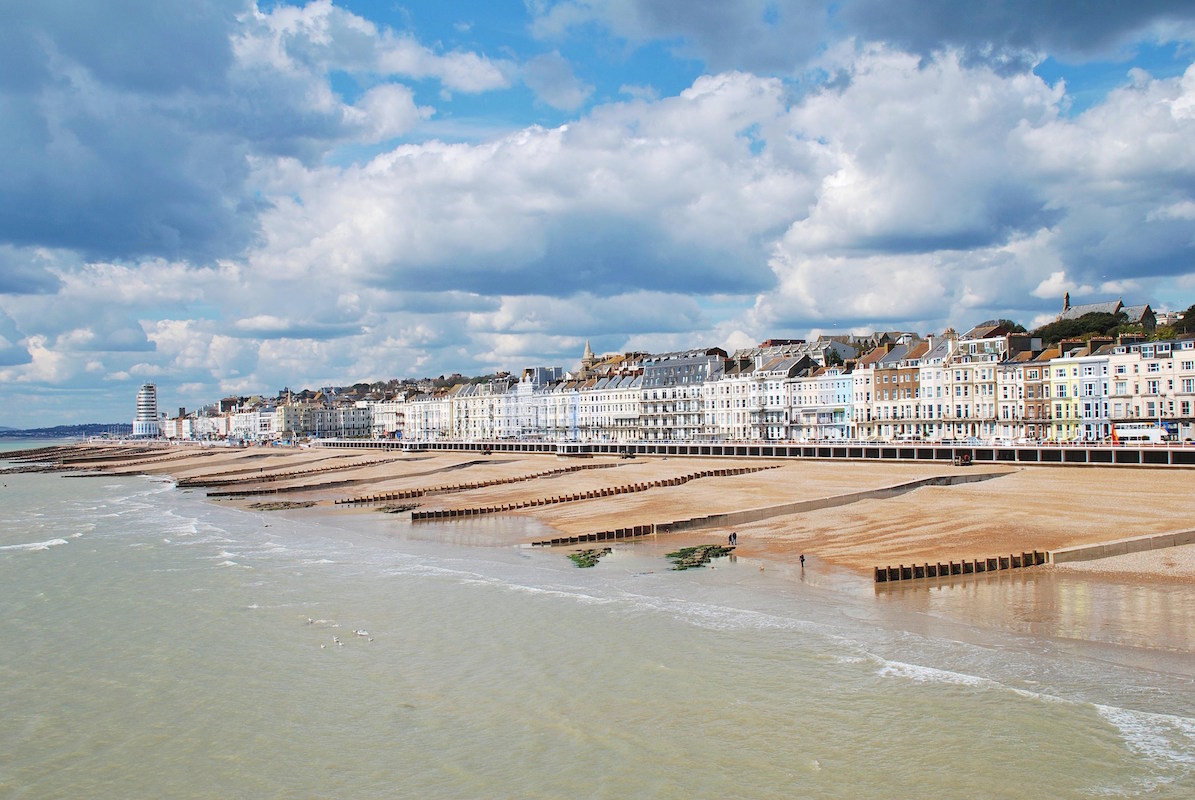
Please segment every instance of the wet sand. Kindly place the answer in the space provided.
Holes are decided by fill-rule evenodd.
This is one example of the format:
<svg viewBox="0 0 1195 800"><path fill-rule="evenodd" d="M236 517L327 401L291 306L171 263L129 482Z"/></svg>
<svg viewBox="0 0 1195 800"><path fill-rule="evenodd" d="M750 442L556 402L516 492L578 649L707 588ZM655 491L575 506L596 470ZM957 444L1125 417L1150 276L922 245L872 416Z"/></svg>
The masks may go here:
<svg viewBox="0 0 1195 800"><path fill-rule="evenodd" d="M868 575L874 566L971 559L1099 542L1138 535L1188 529L1195 517L1191 470L1146 468L954 466L937 464L703 458L560 458L550 455L437 452L409 453L310 448L180 448L148 452L132 450L116 459L113 445L77 451L81 460L63 465L77 470L136 471L215 483L208 491L262 491L267 493L221 501L239 504L274 501L314 502L325 511L346 514L374 513L379 505L339 506L334 501L403 490L433 491L413 500L422 510L485 507L679 478L712 469L774 467L741 475L705 477L638 492L538 506L505 513L530 517L566 536L769 507L875 489L935 476L993 474L989 480L950 486L927 486L896 496L794 514L780 514L736 527L739 556L793 566L801 556ZM1050 569L1195 584L1195 546L1055 566ZM730 529L711 528L659 536L680 545L725 541ZM461 490L461 484L502 483Z"/></svg>

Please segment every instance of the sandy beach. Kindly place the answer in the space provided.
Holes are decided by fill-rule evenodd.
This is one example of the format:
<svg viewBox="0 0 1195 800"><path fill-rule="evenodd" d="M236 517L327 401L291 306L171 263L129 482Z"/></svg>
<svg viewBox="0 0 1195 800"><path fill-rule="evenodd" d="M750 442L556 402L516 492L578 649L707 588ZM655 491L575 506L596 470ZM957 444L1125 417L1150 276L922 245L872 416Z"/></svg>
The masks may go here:
<svg viewBox="0 0 1195 800"><path fill-rule="evenodd" d="M1102 542L1132 536L1190 529L1195 518L1195 495L1189 470L1080 467L957 467L937 464L658 457L569 459L549 455L363 451L328 448L126 448L110 445L59 449L61 468L84 474L94 470L169 476L185 486L205 487L215 501L248 506L254 503L312 504L332 514L374 514L383 503L345 505L344 501L387 493L419 494L409 502L422 510L473 508L522 503L631 486L645 488L618 495L553 503L504 512L531 517L566 536L782 505L890 487L931 477L982 474L986 479L958 485L920 487L902 494L799 513L764 513L761 520L736 526L739 556L793 565L801 556L869 575L875 566L969 559ZM1195 545L1049 567L1116 577L1195 583ZM725 541L730 529L714 527L662 536L681 544ZM697 477L702 472L751 468L747 474ZM663 480L677 485L650 486ZM227 492L246 494L220 499Z"/></svg>

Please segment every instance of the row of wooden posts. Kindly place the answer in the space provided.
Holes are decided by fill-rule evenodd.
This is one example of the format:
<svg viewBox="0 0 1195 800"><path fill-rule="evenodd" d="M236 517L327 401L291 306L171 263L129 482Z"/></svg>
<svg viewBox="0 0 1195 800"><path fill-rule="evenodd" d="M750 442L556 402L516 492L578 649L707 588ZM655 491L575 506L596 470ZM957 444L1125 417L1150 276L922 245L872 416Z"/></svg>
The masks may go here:
<svg viewBox="0 0 1195 800"><path fill-rule="evenodd" d="M145 448L122 448L116 452L99 453L85 448L72 446L68 449L64 448L42 448L5 455L9 459L15 461L34 461L48 457L54 461L56 466L69 469L73 464L90 463L104 463L116 461L124 462L122 466L129 466L174 460L193 453L162 453L158 451L156 455L137 459L150 451ZM126 461L131 458L136 460Z"/></svg>
<svg viewBox="0 0 1195 800"><path fill-rule="evenodd" d="M641 537L651 535L657 532L655 525L648 524L626 528L621 528L613 530L567 537L561 537L543 541L533 542L532 546L556 546L580 544L590 542L608 541Z"/></svg>
<svg viewBox="0 0 1195 800"><path fill-rule="evenodd" d="M465 491L556 476L583 470L614 468L622 465L612 464L593 463L554 469L537 473L463 484L456 484L425 488L408 489L385 493L336 500L334 504L341 505L369 504L416 498L431 494Z"/></svg>
<svg viewBox="0 0 1195 800"><path fill-rule="evenodd" d="M1012 554L981 559L920 564L879 567L874 568L875 583L882 583L1010 570L1046 564L1049 556L1047 552L1034 551L1030 553Z"/></svg>
<svg viewBox="0 0 1195 800"><path fill-rule="evenodd" d="M327 466L265 474L252 472L248 470L234 477L198 476L180 479L177 484L180 488L213 487L255 482L269 482L317 474L379 465L392 462L394 458L380 458L367 461L334 464Z"/></svg>
<svg viewBox="0 0 1195 800"><path fill-rule="evenodd" d="M412 512L411 521L434 521L512 511L528 508L641 492L654 488L679 486L696 479L711 477L725 477L752 473L775 467L766 466L698 471L687 475L647 482L595 489L566 495L540 498L497 506L421 511ZM596 539L585 539L585 541L599 541Z"/></svg>

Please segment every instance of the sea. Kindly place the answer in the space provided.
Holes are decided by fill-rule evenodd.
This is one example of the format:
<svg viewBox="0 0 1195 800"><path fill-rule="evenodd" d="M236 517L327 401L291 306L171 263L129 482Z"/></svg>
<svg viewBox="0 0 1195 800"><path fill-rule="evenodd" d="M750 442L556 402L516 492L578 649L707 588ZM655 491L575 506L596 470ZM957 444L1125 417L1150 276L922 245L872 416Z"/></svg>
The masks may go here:
<svg viewBox="0 0 1195 800"><path fill-rule="evenodd" d="M416 527L399 515L316 511L252 512L214 501L162 478L23 473L2 475L0 508L0 797L5 798L1085 798L1195 797L1195 593L1189 585L1114 581L1036 569L888 587L824 564L811 552L804 570L739 558L714 560L712 569L670 570L665 541L619 546L592 569L579 569L559 550L510 546L511 536L540 533L515 517Z"/></svg>

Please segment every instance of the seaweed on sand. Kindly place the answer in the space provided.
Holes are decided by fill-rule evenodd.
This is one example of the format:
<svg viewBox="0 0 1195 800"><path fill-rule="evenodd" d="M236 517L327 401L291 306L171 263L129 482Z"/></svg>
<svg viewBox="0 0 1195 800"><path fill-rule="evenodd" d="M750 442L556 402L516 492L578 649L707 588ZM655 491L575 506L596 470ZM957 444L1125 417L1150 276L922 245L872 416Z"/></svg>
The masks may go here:
<svg viewBox="0 0 1195 800"><path fill-rule="evenodd" d="M578 568L587 568L595 566L600 559L605 555L611 552L610 546L604 548L580 550L568 555Z"/></svg>
<svg viewBox="0 0 1195 800"><path fill-rule="evenodd" d="M404 504L390 504L379 506L376 510L383 513L401 513L413 510L419 507L420 503L406 503Z"/></svg>
<svg viewBox="0 0 1195 800"><path fill-rule="evenodd" d="M272 511L286 510L312 507L316 505L316 501L275 501L271 502L257 502L249 504L248 508L255 510Z"/></svg>
<svg viewBox="0 0 1195 800"><path fill-rule="evenodd" d="M711 559L730 555L735 548L731 546L726 546L711 544L683 548L677 551L665 555L674 562L673 570L682 570L701 567L708 563Z"/></svg>

